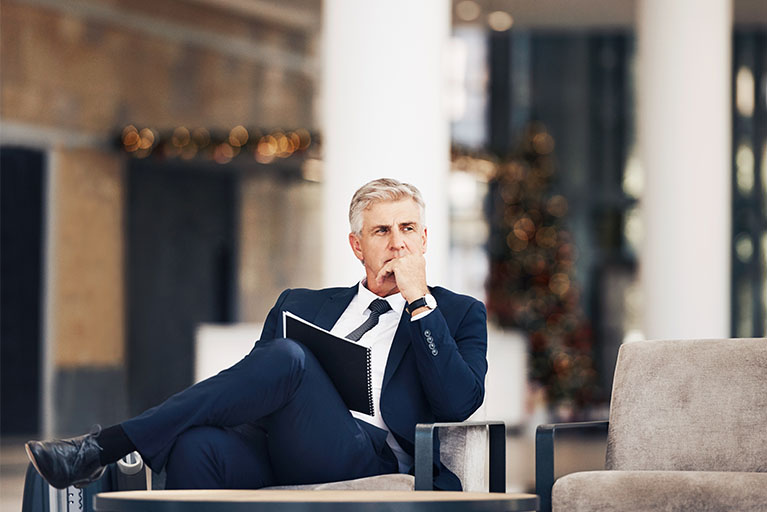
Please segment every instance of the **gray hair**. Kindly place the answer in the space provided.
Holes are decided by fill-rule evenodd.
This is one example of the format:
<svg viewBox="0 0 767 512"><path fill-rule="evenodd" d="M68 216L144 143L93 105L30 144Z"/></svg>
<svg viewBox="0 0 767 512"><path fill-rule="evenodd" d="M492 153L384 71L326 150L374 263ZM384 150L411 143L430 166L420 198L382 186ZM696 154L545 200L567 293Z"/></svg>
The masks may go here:
<svg viewBox="0 0 767 512"><path fill-rule="evenodd" d="M368 182L356 191L351 201L349 211L349 219L351 231L356 234L361 234L362 228L362 212L372 204L381 201L397 201L405 199L412 199L419 206L420 214L420 222L423 227L425 220L425 203L419 190L413 185L388 178L381 178Z"/></svg>

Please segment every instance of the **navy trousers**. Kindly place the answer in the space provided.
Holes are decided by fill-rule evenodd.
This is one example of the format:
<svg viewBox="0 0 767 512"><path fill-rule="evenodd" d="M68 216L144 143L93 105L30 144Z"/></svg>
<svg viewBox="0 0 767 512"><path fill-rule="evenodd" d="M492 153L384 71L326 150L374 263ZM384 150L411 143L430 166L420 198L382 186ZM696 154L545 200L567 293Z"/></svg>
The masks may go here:
<svg viewBox="0 0 767 512"><path fill-rule="evenodd" d="M353 417L316 359L302 344L289 339L259 340L248 355L234 366L171 397L161 404L121 424L149 467L156 471L167 468L166 488L258 488L266 486L325 482L357 478L399 471L396 458L386 442L386 432Z"/></svg>

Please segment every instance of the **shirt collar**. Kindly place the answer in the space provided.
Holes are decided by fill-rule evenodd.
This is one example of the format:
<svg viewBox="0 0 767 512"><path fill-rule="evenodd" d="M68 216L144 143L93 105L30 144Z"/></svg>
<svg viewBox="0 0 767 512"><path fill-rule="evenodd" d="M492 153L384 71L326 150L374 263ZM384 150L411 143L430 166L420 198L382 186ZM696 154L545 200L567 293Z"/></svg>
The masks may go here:
<svg viewBox="0 0 767 512"><path fill-rule="evenodd" d="M380 297L369 290L364 284L365 280L363 278L358 285L358 296L364 312L373 300L378 299L383 299L387 301L393 310L399 315L401 315L406 305L406 301L400 293L393 294L387 297Z"/></svg>

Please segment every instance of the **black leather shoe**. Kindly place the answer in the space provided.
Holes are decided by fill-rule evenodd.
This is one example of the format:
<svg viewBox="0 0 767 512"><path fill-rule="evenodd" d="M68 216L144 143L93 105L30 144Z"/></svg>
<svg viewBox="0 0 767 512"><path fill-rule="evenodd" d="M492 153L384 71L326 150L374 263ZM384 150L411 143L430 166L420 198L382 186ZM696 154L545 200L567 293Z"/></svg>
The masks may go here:
<svg viewBox="0 0 767 512"><path fill-rule="evenodd" d="M97 431L69 439L46 441L28 441L25 446L28 457L40 475L52 486L59 489L63 489L71 485L80 488L100 478L105 471L105 467L100 464L99 454L102 449L96 441L96 437L100 431L100 426Z"/></svg>

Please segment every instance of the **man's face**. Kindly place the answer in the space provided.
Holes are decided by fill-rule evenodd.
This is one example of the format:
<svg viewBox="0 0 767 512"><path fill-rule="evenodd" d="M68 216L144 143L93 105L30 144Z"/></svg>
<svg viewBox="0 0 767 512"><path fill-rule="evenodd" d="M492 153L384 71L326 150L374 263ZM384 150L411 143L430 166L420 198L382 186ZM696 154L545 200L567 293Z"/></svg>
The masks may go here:
<svg viewBox="0 0 767 512"><path fill-rule="evenodd" d="M426 228L421 224L420 207L410 198L397 201L383 201L372 203L363 213L361 234L350 233L349 240L356 257L362 261L365 267L368 289L380 295L384 296L397 292L396 281L392 273L380 286L375 284L375 279L380 269L390 260L410 254L422 254L426 252L427 238Z"/></svg>

